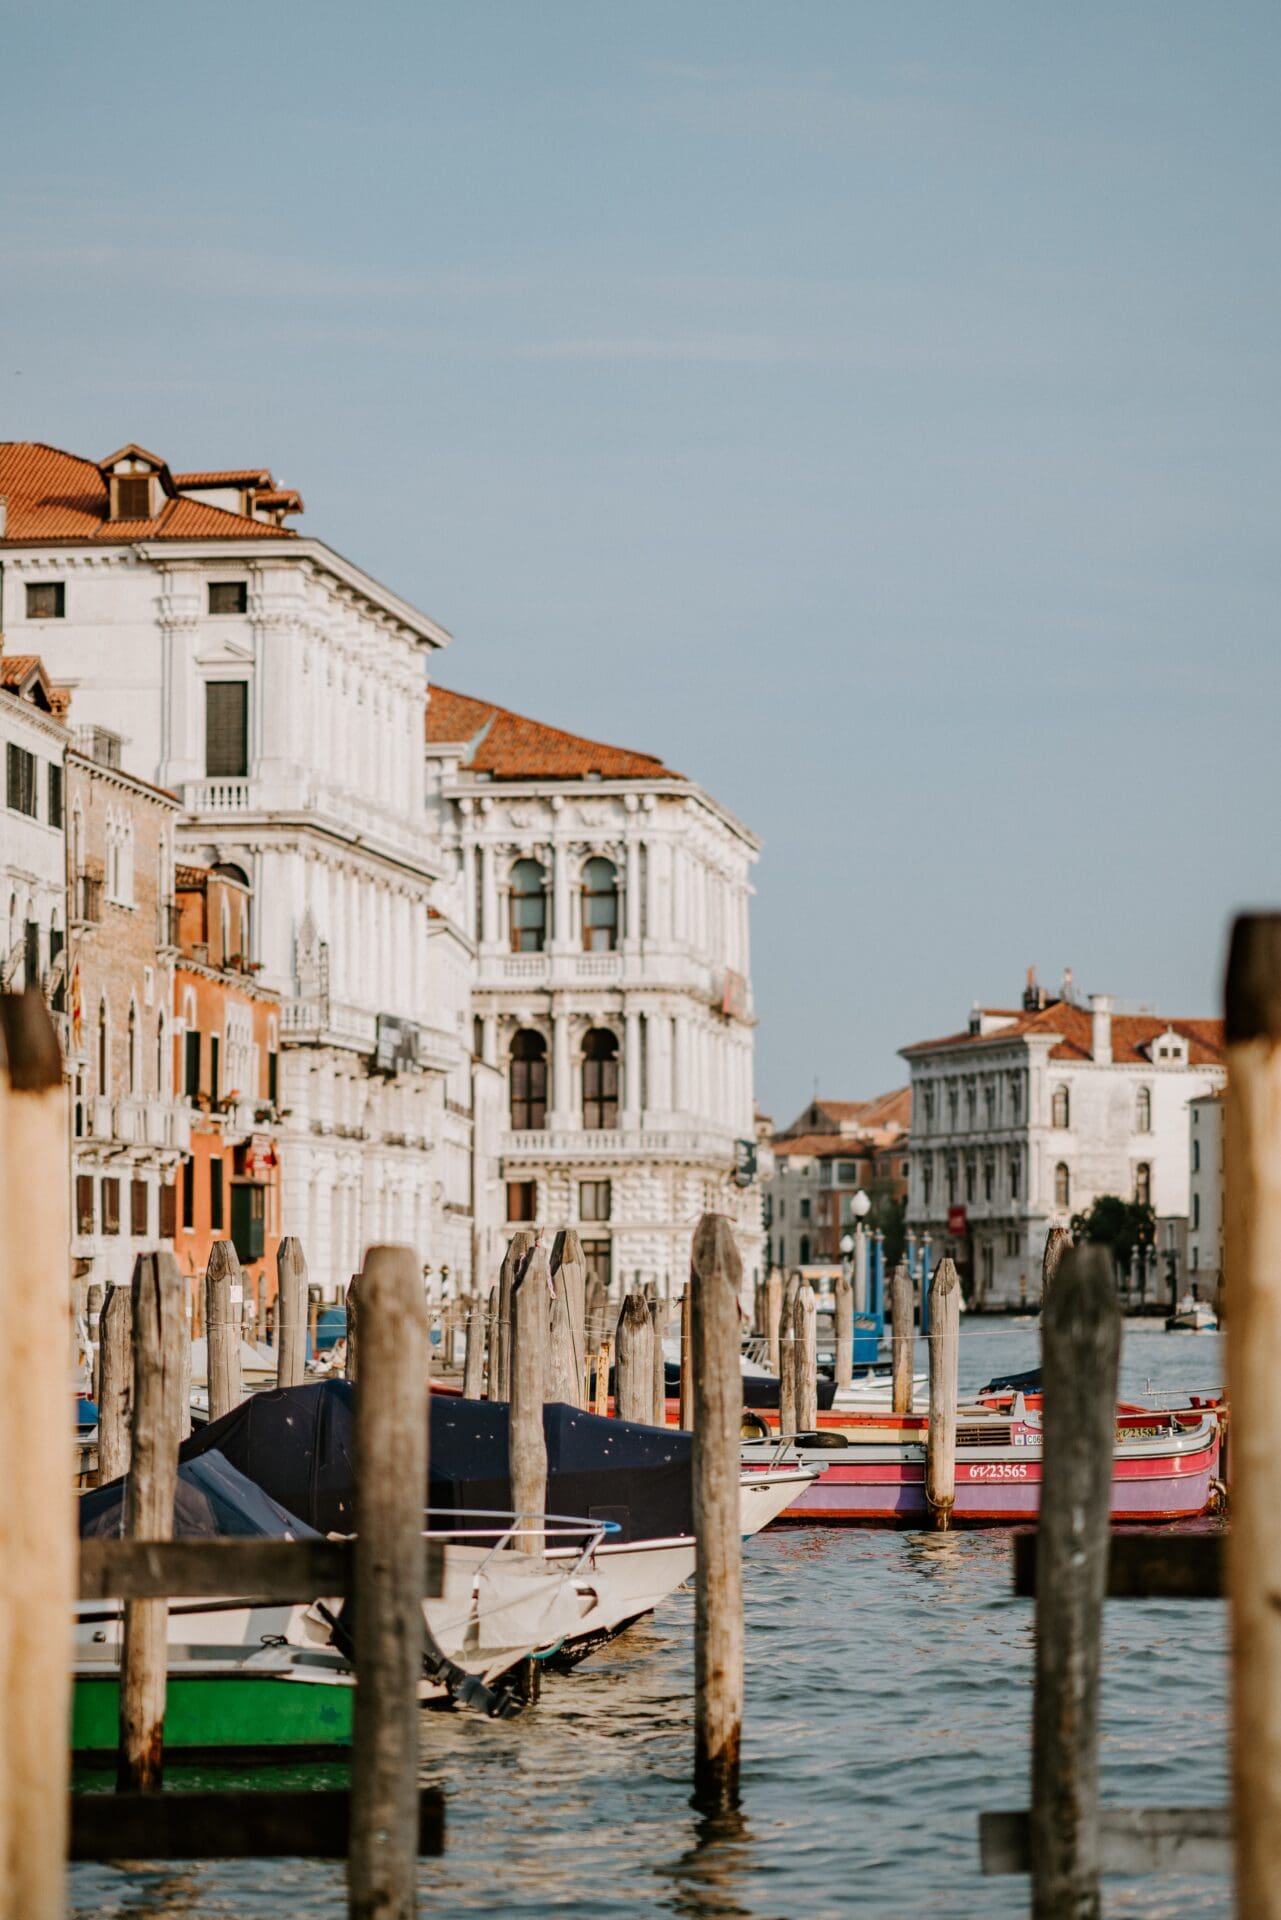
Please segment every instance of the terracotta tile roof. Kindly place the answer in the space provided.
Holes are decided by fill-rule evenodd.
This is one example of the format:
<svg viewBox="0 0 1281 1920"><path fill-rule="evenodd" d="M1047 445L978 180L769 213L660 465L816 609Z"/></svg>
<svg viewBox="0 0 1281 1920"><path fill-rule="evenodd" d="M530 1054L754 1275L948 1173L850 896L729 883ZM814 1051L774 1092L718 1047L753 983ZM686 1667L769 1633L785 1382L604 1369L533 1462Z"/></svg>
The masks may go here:
<svg viewBox="0 0 1281 1920"><path fill-rule="evenodd" d="M776 1157L800 1156L818 1158L870 1159L873 1143L857 1137L843 1137L829 1133L808 1133L774 1140L772 1146Z"/></svg>
<svg viewBox="0 0 1281 1920"><path fill-rule="evenodd" d="M1051 1059L1088 1061L1093 1059L1093 1020L1090 1010L1062 1000L1037 1010L1012 1014L1005 1023L980 1036L966 1031L911 1045L900 1050L905 1056L940 1048L957 1048L1004 1042L1037 1032L1062 1036L1050 1050ZM1187 1040L1189 1065L1221 1065L1223 1057L1223 1028L1221 1020L1168 1018L1156 1015L1113 1015L1111 1021L1113 1062L1126 1065L1150 1064L1149 1045L1169 1028Z"/></svg>
<svg viewBox="0 0 1281 1920"><path fill-rule="evenodd" d="M911 1086L899 1088L863 1101L815 1099L778 1139L785 1140L808 1135L831 1138L839 1136L843 1127L848 1130L843 1136L846 1149L862 1135L880 1132L888 1133L909 1128L911 1113Z"/></svg>
<svg viewBox="0 0 1281 1920"><path fill-rule="evenodd" d="M175 866L175 886L178 891L202 891L206 890L211 871L207 868L178 863Z"/></svg>
<svg viewBox="0 0 1281 1920"><path fill-rule="evenodd" d="M32 670L40 666L40 656L32 654L7 654L0 657L0 684L7 686L20 686Z"/></svg>
<svg viewBox="0 0 1281 1920"><path fill-rule="evenodd" d="M174 474L174 485L179 488L204 488L220 486L269 487L274 484L270 469L243 469L239 470L213 470L201 472Z"/></svg>
<svg viewBox="0 0 1281 1920"><path fill-rule="evenodd" d="M469 743L461 765L470 771L489 773L497 779L582 779L594 773L605 779L685 779L655 756L599 743L527 718L493 704L432 685L427 705L426 736L429 743Z"/></svg>
<svg viewBox="0 0 1281 1920"><path fill-rule="evenodd" d="M59 719L65 716L69 700L66 690L54 688L50 683L42 658L35 654L0 654L0 688Z"/></svg>
<svg viewBox="0 0 1281 1920"><path fill-rule="evenodd" d="M113 544L162 539L182 540L260 538L297 539L296 531L180 496L167 499L159 514L150 520L108 522L108 484L96 463L39 443L0 443L0 493L7 501L7 519L0 545L41 541L94 541Z"/></svg>

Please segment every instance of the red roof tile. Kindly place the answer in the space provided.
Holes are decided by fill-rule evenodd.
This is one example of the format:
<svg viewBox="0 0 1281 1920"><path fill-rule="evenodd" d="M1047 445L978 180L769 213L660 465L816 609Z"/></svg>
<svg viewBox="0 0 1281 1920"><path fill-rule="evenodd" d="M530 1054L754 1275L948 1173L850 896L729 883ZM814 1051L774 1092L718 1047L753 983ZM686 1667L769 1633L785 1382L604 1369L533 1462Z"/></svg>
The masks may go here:
<svg viewBox="0 0 1281 1920"><path fill-rule="evenodd" d="M427 702L426 737L429 743L469 743L461 764L470 771L487 772L497 779L582 779L593 773L605 779L685 779L655 756L605 745L515 714L495 705L433 685Z"/></svg>
<svg viewBox="0 0 1281 1920"><path fill-rule="evenodd" d="M298 538L295 531L180 496L167 499L159 514L149 521L108 521L108 485L96 463L39 443L0 443L0 493L7 501L6 527L0 545L48 541L95 541L109 544L161 539Z"/></svg>
<svg viewBox="0 0 1281 1920"><path fill-rule="evenodd" d="M833 1138L839 1135L842 1125L852 1130L844 1136L846 1148L860 1135L895 1129L906 1130L911 1122L911 1088L903 1087L866 1100L850 1101L815 1099L778 1139L786 1140L803 1136Z"/></svg>
<svg viewBox="0 0 1281 1920"><path fill-rule="evenodd" d="M1090 1010L1062 1000L1041 1009L1011 1015L1003 1024L981 1035L964 1031L900 1049L906 1056L934 1049L998 1043L1030 1034L1042 1033L1062 1036L1050 1050L1050 1059L1087 1061L1093 1059L1093 1018ZM1146 1049L1161 1033L1171 1029L1187 1040L1189 1065L1221 1065L1223 1056L1223 1026L1221 1020L1168 1018L1156 1015L1112 1015L1112 1061L1122 1064L1148 1064L1150 1057Z"/></svg>
<svg viewBox="0 0 1281 1920"><path fill-rule="evenodd" d="M269 487L274 484L270 469L243 469L239 470L213 470L201 472L174 474L174 485L179 488L204 488L220 486Z"/></svg>

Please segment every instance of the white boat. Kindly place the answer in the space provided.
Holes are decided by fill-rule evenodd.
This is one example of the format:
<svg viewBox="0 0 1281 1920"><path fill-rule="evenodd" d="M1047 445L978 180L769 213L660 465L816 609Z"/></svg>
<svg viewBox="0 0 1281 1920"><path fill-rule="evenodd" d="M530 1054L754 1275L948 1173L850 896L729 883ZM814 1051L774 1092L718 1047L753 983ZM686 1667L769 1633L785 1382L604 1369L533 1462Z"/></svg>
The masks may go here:
<svg viewBox="0 0 1281 1920"><path fill-rule="evenodd" d="M1212 1305L1189 1293L1179 1302L1175 1311L1165 1319L1166 1330L1198 1332L1213 1332L1218 1330L1218 1319Z"/></svg>

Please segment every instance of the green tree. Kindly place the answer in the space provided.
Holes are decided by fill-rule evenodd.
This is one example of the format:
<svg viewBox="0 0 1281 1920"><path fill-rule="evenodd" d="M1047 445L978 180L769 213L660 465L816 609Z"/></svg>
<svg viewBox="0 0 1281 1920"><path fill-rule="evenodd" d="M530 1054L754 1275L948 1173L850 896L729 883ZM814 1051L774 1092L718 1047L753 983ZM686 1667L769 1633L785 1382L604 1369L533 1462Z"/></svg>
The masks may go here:
<svg viewBox="0 0 1281 1920"><path fill-rule="evenodd" d="M1118 1273L1128 1273L1134 1247L1152 1248L1155 1244L1155 1214L1151 1206L1112 1195L1100 1195L1087 1211L1072 1216L1070 1230L1073 1241L1107 1246L1111 1249Z"/></svg>
<svg viewBox="0 0 1281 1920"><path fill-rule="evenodd" d="M869 1230L882 1232L884 1236L884 1270L887 1275L892 1274L904 1252L906 1236L906 1197L895 1193L895 1181L888 1179L881 1179L871 1182L867 1191L871 1205L865 1224Z"/></svg>

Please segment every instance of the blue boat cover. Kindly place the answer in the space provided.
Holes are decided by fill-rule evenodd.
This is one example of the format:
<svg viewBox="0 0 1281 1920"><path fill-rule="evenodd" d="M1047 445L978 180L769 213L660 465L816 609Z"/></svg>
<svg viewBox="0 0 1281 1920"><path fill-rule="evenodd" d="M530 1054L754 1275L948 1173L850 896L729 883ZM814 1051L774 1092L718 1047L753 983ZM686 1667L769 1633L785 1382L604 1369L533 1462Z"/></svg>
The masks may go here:
<svg viewBox="0 0 1281 1920"><path fill-rule="evenodd" d="M174 1536L179 1539L229 1537L313 1538L317 1532L282 1506L212 1447L193 1459L180 1461L175 1496ZM123 1537L126 1479L121 1478L79 1497L79 1529L81 1538Z"/></svg>

